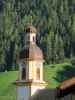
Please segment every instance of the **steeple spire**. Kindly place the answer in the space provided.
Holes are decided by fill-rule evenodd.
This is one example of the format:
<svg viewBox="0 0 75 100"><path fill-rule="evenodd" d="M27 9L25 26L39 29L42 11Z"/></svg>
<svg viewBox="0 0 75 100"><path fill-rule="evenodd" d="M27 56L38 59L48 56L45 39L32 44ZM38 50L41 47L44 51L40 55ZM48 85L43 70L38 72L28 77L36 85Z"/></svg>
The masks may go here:
<svg viewBox="0 0 75 100"><path fill-rule="evenodd" d="M32 27L32 23L33 21L32 16L30 16L30 24Z"/></svg>
<svg viewBox="0 0 75 100"><path fill-rule="evenodd" d="M23 100L21 99L25 100L29 100L30 96L34 95L38 90L44 89L47 84L43 79L43 60L44 62L43 58L43 54L40 48L37 46L36 41L36 33L37 31L35 27L31 25L29 26L27 26L26 31L26 35L25 42L26 40L26 45L20 52L18 60L20 61L18 61L19 67L19 80L18 80L15 82L17 87L17 93L18 97L17 95L17 100ZM31 20L32 21L32 17ZM32 24L32 22L30 23Z"/></svg>

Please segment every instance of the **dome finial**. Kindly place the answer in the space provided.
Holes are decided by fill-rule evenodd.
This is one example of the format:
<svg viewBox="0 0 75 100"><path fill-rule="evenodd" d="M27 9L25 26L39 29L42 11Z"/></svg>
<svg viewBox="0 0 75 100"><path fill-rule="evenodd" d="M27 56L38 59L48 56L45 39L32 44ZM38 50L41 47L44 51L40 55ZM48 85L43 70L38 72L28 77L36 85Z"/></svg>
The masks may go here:
<svg viewBox="0 0 75 100"><path fill-rule="evenodd" d="M33 19L31 15L30 14L27 25L25 26L33 26L32 23L33 23Z"/></svg>
<svg viewBox="0 0 75 100"><path fill-rule="evenodd" d="M37 33L37 32L36 28L32 25L33 20L32 16L30 16L29 23L27 25L26 30L25 28L26 33Z"/></svg>
<svg viewBox="0 0 75 100"><path fill-rule="evenodd" d="M30 25L32 25L33 19L31 15L30 18Z"/></svg>

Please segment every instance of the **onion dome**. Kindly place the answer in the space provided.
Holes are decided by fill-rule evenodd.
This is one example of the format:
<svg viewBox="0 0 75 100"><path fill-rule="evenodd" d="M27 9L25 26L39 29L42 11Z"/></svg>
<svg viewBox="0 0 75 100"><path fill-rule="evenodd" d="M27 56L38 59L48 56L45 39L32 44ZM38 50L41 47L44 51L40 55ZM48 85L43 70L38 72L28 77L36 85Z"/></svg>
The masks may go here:
<svg viewBox="0 0 75 100"><path fill-rule="evenodd" d="M28 26L27 26L25 30L27 34L28 33L37 33L37 31L35 27L31 25L30 25Z"/></svg>
<svg viewBox="0 0 75 100"><path fill-rule="evenodd" d="M43 54L41 49L35 44L34 45L30 44L31 45L27 48L23 49L20 53L20 57L18 58L22 59L33 60L43 60Z"/></svg>

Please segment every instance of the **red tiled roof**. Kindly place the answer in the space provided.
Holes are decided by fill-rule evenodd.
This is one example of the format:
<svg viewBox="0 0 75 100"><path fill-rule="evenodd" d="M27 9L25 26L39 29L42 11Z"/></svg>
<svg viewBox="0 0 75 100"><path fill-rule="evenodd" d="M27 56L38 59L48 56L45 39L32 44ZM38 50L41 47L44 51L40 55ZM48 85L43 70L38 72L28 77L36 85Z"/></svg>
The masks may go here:
<svg viewBox="0 0 75 100"><path fill-rule="evenodd" d="M62 82L58 88L61 90L63 90L72 86L75 85L75 77L72 78L68 80L64 80L66 81Z"/></svg>
<svg viewBox="0 0 75 100"><path fill-rule="evenodd" d="M34 44L29 44L31 45L27 48L23 49L20 53L20 57L18 58L22 59L35 60L43 60L43 54L41 49L35 44L33 45Z"/></svg>

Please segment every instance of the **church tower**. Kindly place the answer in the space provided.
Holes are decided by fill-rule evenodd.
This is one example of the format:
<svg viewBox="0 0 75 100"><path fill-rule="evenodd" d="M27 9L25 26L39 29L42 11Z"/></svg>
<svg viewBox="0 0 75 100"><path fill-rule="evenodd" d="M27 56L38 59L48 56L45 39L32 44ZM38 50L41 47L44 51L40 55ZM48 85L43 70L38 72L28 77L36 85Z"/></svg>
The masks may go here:
<svg viewBox="0 0 75 100"><path fill-rule="evenodd" d="M19 70L18 79L15 83L17 87L17 100L29 100L30 97L36 93L39 89L43 89L45 88L47 84L43 79L43 62L44 62L43 58L43 54L40 48L37 46L36 41L36 35L37 31L36 28L31 25L29 26L27 26L25 32L26 32L25 39L25 44L24 48L20 51L19 56L17 58L17 62L19 65Z"/></svg>

